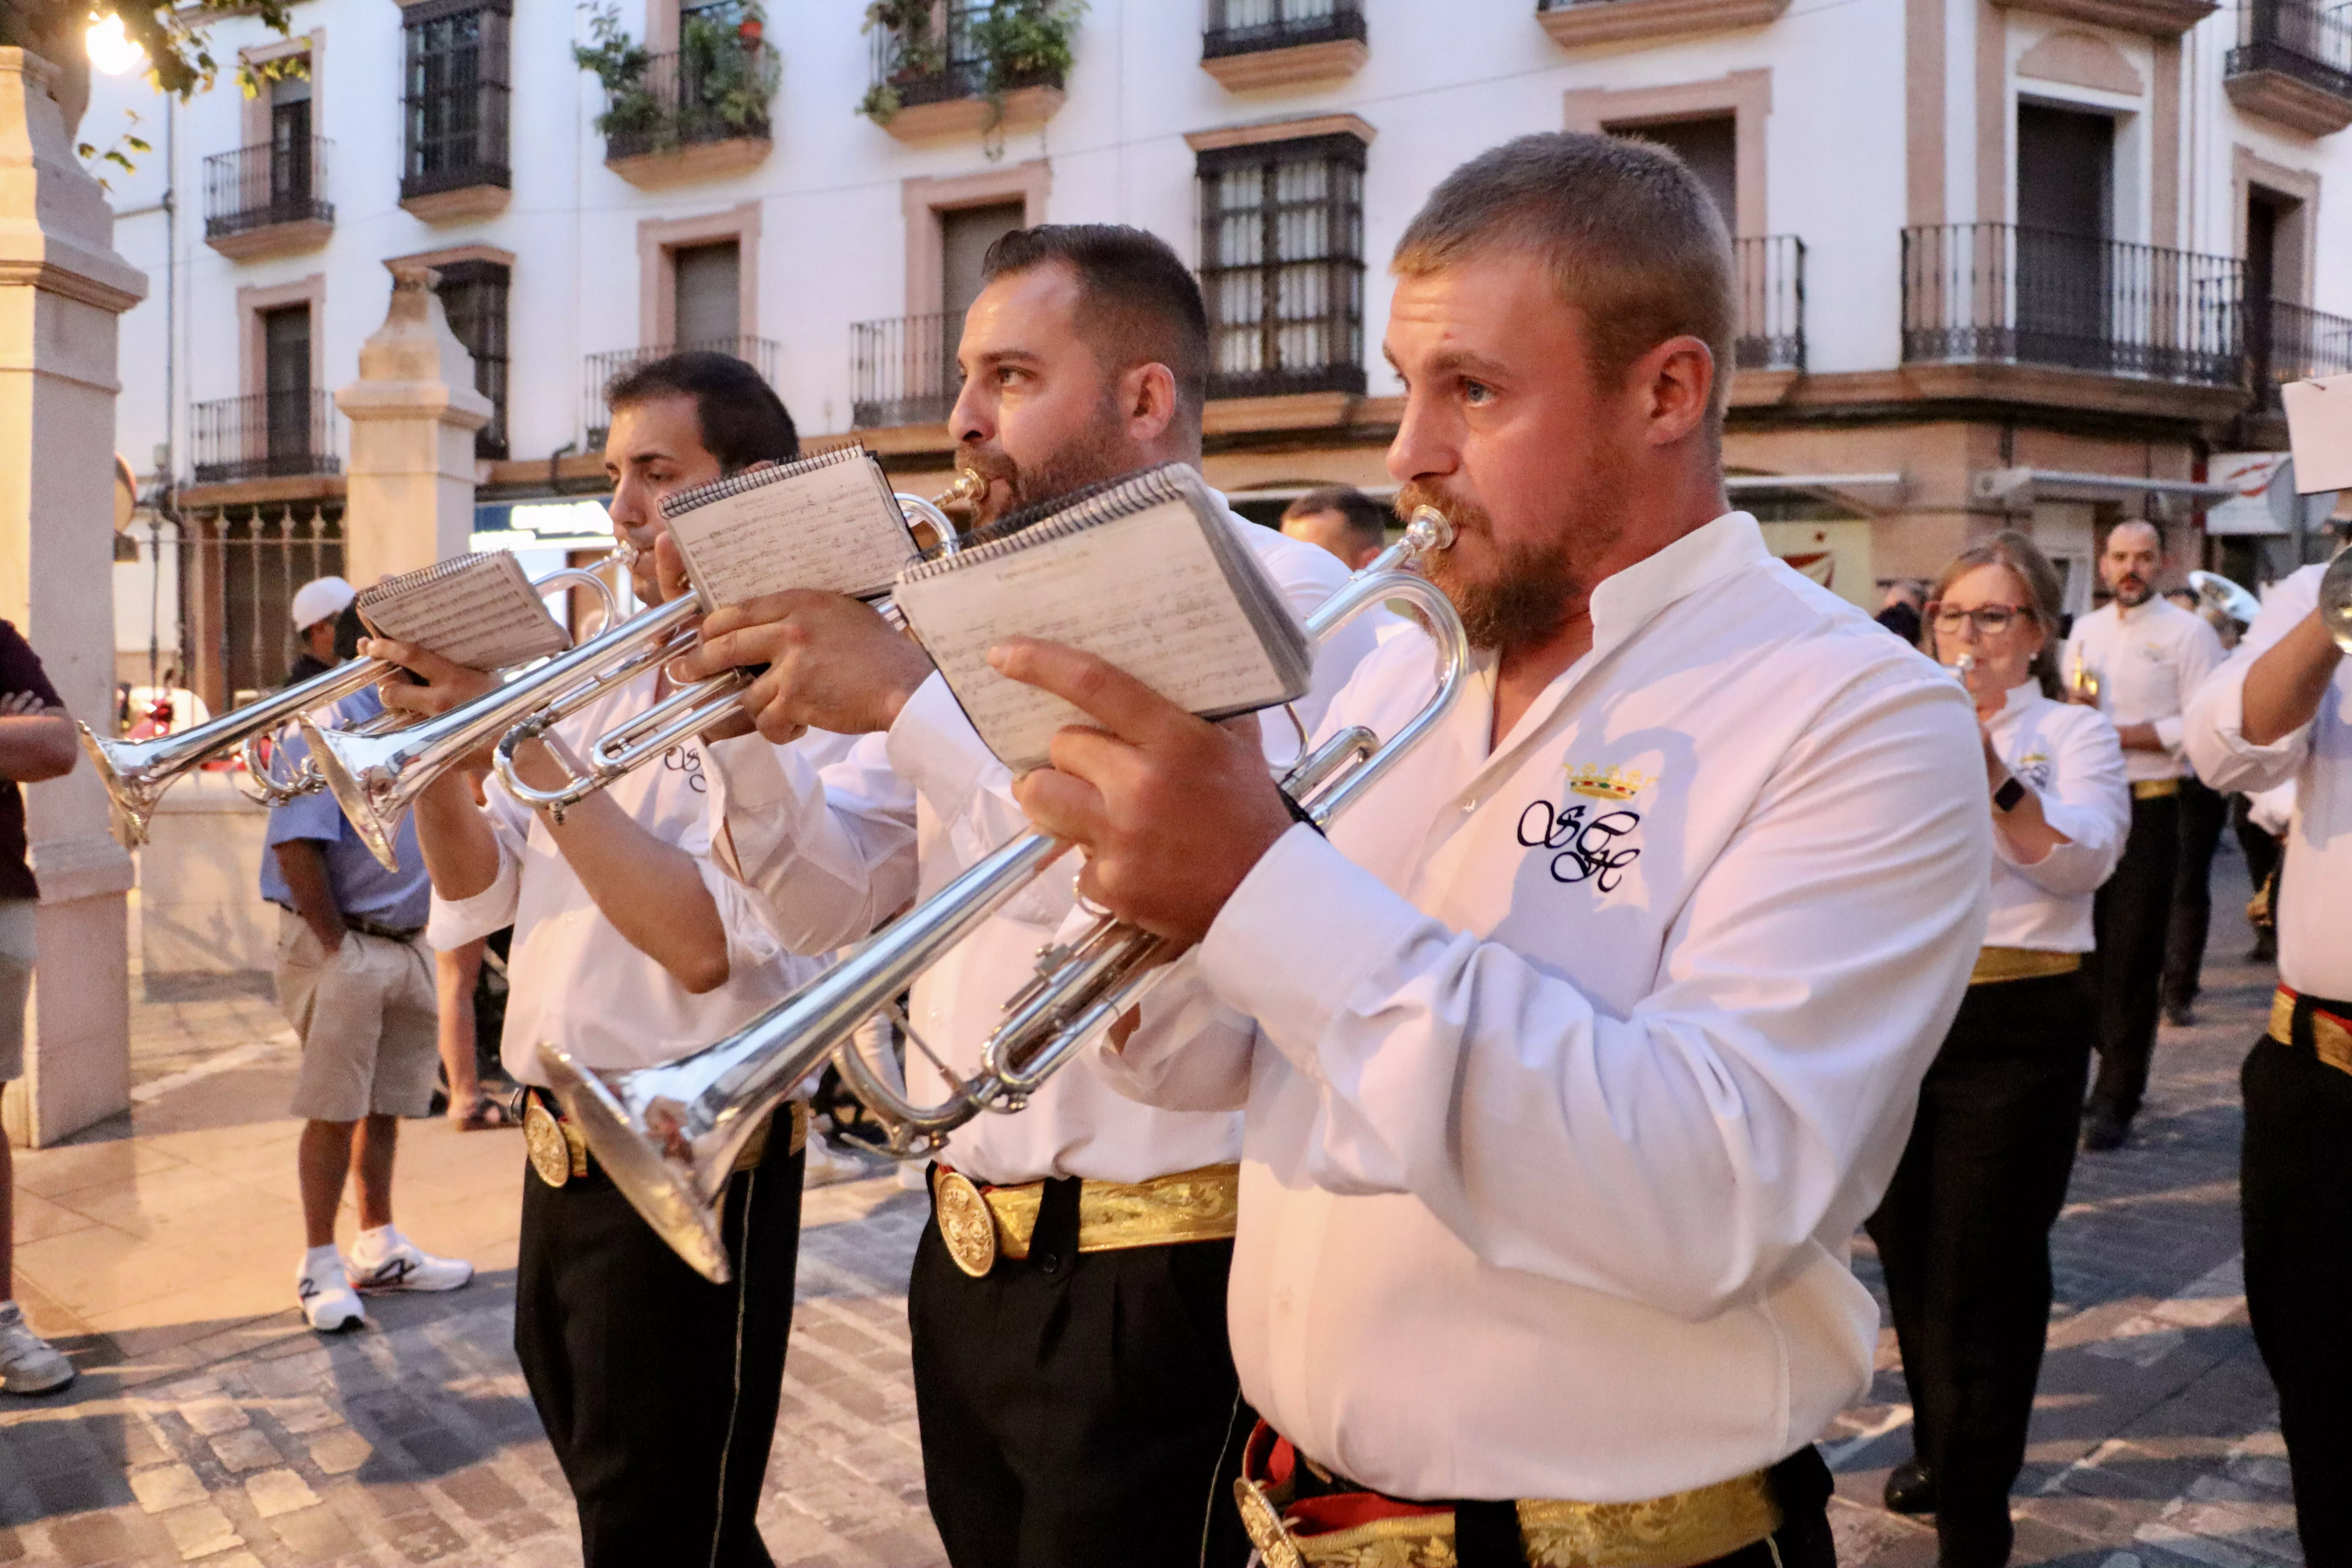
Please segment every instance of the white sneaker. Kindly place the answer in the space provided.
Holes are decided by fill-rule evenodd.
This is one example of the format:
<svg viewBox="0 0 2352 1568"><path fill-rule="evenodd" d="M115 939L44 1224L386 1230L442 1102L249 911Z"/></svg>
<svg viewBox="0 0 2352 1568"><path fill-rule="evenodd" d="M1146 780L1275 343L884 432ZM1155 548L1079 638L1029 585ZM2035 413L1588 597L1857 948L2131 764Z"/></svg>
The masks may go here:
<svg viewBox="0 0 2352 1568"><path fill-rule="evenodd" d="M356 1288L362 1292L419 1291L436 1292L457 1289L470 1282L474 1267L465 1260L439 1258L425 1252L388 1225L380 1230L361 1233L347 1261Z"/></svg>
<svg viewBox="0 0 2352 1568"><path fill-rule="evenodd" d="M74 1381L77 1373L68 1359L33 1331L24 1320L18 1304L11 1301L0 1306L0 1392L23 1394L47 1394L64 1388Z"/></svg>
<svg viewBox="0 0 2352 1568"><path fill-rule="evenodd" d="M366 1312L346 1273L341 1258L324 1247L327 1257L314 1261L309 1256L298 1274L298 1296L310 1326L321 1332L339 1332L365 1324Z"/></svg>

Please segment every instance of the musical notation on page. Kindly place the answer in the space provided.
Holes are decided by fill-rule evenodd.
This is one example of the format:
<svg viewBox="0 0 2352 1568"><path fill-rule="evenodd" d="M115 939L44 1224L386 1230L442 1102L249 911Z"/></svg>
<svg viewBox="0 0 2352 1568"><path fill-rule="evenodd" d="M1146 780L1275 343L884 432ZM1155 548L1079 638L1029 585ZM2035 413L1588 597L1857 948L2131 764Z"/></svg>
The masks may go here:
<svg viewBox="0 0 2352 1568"><path fill-rule="evenodd" d="M915 547L895 502L871 461L824 463L736 490L667 516L697 588L713 608L796 587L866 596L884 591Z"/></svg>
<svg viewBox="0 0 2352 1568"><path fill-rule="evenodd" d="M502 669L560 652L570 646L570 638L533 587L518 559L509 552L496 552L454 558L424 569L383 580L359 593L355 604L372 634L416 645L473 669Z"/></svg>

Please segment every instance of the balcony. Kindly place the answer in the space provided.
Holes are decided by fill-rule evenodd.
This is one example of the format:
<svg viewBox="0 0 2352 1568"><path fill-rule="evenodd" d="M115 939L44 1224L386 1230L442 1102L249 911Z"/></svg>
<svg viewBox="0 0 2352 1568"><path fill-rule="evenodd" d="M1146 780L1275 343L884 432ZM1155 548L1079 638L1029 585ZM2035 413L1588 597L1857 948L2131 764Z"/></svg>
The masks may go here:
<svg viewBox="0 0 2352 1568"><path fill-rule="evenodd" d="M1034 128L1051 118L1064 102L1071 20L1053 0L984 0L979 4L949 5L917 34L880 28L875 30L872 86L859 110L900 141L918 141L977 132L986 136Z"/></svg>
<svg viewBox="0 0 2352 1568"><path fill-rule="evenodd" d="M1367 28L1360 0L1207 0L1202 67L1230 91L1338 79L1354 74L1368 59Z"/></svg>
<svg viewBox="0 0 2352 1568"><path fill-rule="evenodd" d="M701 21L677 52L635 57L618 84L607 89L607 107L596 124L606 139L606 165L636 187L656 189L740 174L761 163L772 149L769 107L780 77L780 63L760 39L724 31Z"/></svg>
<svg viewBox="0 0 2352 1568"><path fill-rule="evenodd" d="M2282 300L2272 300L2265 309L2250 309L2247 317L2247 355L2256 410L2272 414L2282 413L2280 388L2289 382L2352 373L2352 320Z"/></svg>
<svg viewBox="0 0 2352 1568"><path fill-rule="evenodd" d="M258 394L195 404L191 407L194 483L201 485L335 474L341 469L331 441L332 403L325 391L301 390Z"/></svg>
<svg viewBox="0 0 2352 1568"><path fill-rule="evenodd" d="M1805 312L1805 245L1795 235L1739 239L1734 242L1738 317L1734 355L1737 371L1801 372L1806 368Z"/></svg>
<svg viewBox="0 0 2352 1568"><path fill-rule="evenodd" d="M2315 0L2246 0L2240 15L2239 43L2226 56L2224 81L2229 99L2242 110L2313 136L2327 135L2352 124L2352 10Z"/></svg>
<svg viewBox="0 0 2352 1568"><path fill-rule="evenodd" d="M588 356L585 365L584 426L588 448L601 448L610 426L610 411L604 400L604 390L616 376L639 365L677 352L712 352L726 354L750 363L772 387L776 384L779 350L777 342L763 338L741 337L656 345L602 353Z"/></svg>
<svg viewBox="0 0 2352 1568"><path fill-rule="evenodd" d="M2239 325L2242 263L2235 259L2001 224L1981 223L1907 228L1903 235L1903 357L1906 363L2041 366L2180 384L2237 389L2244 377Z"/></svg>
<svg viewBox="0 0 2352 1568"><path fill-rule="evenodd" d="M852 324L854 428L878 428L941 423L947 418L960 393L961 377L955 358L962 330L961 312L886 319Z"/></svg>
<svg viewBox="0 0 2352 1568"><path fill-rule="evenodd" d="M1725 31L1769 23L1787 11L1788 0L1538 0L1537 18L1556 43L1564 47L1580 47L1595 44Z"/></svg>
<svg viewBox="0 0 2352 1568"><path fill-rule="evenodd" d="M2219 8L2218 0L1992 0L1997 7L2030 11L2039 17L2056 17L2154 37L2178 37Z"/></svg>
<svg viewBox="0 0 2352 1568"><path fill-rule="evenodd" d="M218 252L234 259L255 259L314 250L324 245L333 229L334 208L324 197L330 142L325 138L305 138L279 146L265 142L205 159L205 242Z"/></svg>
<svg viewBox="0 0 2352 1568"><path fill-rule="evenodd" d="M505 210L510 198L511 175L509 161L509 88L502 82L479 81L440 87L410 96L404 103L406 124L399 205L426 222L449 222L493 216Z"/></svg>

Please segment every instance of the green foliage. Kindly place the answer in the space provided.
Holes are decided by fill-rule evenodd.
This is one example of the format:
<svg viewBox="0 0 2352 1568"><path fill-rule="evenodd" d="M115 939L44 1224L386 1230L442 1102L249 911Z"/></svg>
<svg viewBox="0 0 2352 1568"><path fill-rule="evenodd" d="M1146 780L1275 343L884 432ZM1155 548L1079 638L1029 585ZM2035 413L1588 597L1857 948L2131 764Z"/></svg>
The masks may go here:
<svg viewBox="0 0 2352 1568"><path fill-rule="evenodd" d="M149 62L148 79L158 89L185 100L215 85L222 68L209 48L208 25L229 16L254 16L280 37L290 34L290 0L6 0L0 4L0 43L24 46L77 74L88 68L80 36L90 23L110 15L121 17L127 37L144 50ZM249 97L268 79L301 69L299 59L257 67L239 63L234 76Z"/></svg>
<svg viewBox="0 0 2352 1568"><path fill-rule="evenodd" d="M989 133L1002 123L1005 94L1039 79L1063 79L1074 63L1073 37L1087 8L1087 0L998 0L967 22L972 55L981 68L980 90L990 105ZM903 105L899 87L940 74L947 66L941 30L934 22L938 0L870 0L863 30L887 32L895 40L890 68L862 100L856 111L886 125Z"/></svg>
<svg viewBox="0 0 2352 1568"><path fill-rule="evenodd" d="M995 98L1024 79L1038 77L1066 78L1074 62L1072 38L1086 7L1083 0L1015 0L1013 4L999 3L971 26L975 49L987 65L986 90Z"/></svg>
<svg viewBox="0 0 2352 1568"><path fill-rule="evenodd" d="M126 174L135 172L135 164L131 154L152 153L152 145L129 129L139 124L142 119L136 111L125 110L127 126L113 143L101 151L93 142L82 142L76 145L76 154L87 163L93 162L115 165ZM101 189L111 192L110 181L101 173L97 175Z"/></svg>
<svg viewBox="0 0 2352 1568"><path fill-rule="evenodd" d="M741 6L738 26L730 27L709 17L690 16L683 20L674 82L649 80L655 56L624 30L613 0L586 8L592 44L573 47L575 63L597 78L606 93L606 108L594 121L595 131L608 137L644 137L658 151L687 142L766 133L769 105L779 84L781 68L774 54L759 42L764 28L764 13L757 4Z"/></svg>

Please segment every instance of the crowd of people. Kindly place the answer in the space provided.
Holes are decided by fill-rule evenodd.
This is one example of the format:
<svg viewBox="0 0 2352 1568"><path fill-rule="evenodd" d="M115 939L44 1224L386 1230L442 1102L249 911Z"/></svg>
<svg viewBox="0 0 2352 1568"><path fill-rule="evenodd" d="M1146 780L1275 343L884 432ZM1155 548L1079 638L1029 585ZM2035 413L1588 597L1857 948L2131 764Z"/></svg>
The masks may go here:
<svg viewBox="0 0 2352 1568"><path fill-rule="evenodd" d="M510 927L502 1056L526 1132L515 1348L577 1510L588 1564L769 1563L753 1518L779 1410L810 1118L794 1098L742 1147L718 1206L724 1280L691 1268L635 1210L548 1084L542 1049L604 1072L676 1061L730 1034L1032 824L1076 848L916 981L904 1006L911 1089L967 1069L1042 945L1103 909L1168 941L1175 957L1148 998L1009 1114L959 1128L926 1174L931 1207L907 1291L927 1499L957 1566L1391 1563L1811 1568L1834 1562L1818 1435L1869 1385L1878 1313L1849 1265L1857 1230L1877 1247L1913 1403L1915 1455L1887 1482L1889 1507L1934 1516L1944 1564L2002 1564L2052 1299L2049 1241L2076 1155L2129 1139L2161 1013L2190 1005L2224 794L2297 788L2276 886L2280 1001L2246 1068L2246 1273L2257 1338L2279 1384L2308 1562L2352 1563L2344 1475L2352 1363L2332 1324L2352 1260L2335 1191L2352 1094L2352 910L2328 865L2352 829L2351 700L2307 570L2283 582L2233 655L2204 617L2166 601L2167 541L2154 521L2114 526L2098 563L2108 603L2066 626L2059 574L2026 534L1995 533L1872 620L1780 563L1725 494L1720 445L1734 319L1729 247L1709 196L1675 157L1644 144L1569 133L1520 138L1449 174L1400 241L1384 350L1407 394L1390 461L1399 516L1435 507L1455 532L1423 567L1456 608L1473 650L1467 691L1350 811L1318 821L1272 783L1298 748L1288 724L1206 723L1089 653L1015 636L991 660L1086 713L1018 778L991 753L923 650L868 603L798 590L712 611L692 652L622 684L515 752L515 776L541 788L682 681L756 669L735 716L563 812L532 808L479 766L450 768L419 795L387 872L320 795L277 809L264 894L282 906L279 997L301 1036L302 1306L322 1331L359 1324L368 1291L457 1288L471 1270L407 1241L391 1217L396 1125L425 1109L471 950ZM1067 224L1013 231L991 248L961 342L956 462L984 482L974 527L1155 464L1199 464L1211 336L1196 280L1164 242L1130 227ZM696 485L799 457L792 417L748 365L687 353L636 367L609 388L611 515L641 600L688 593L662 503ZM1391 614L1328 637L1296 715L1307 732L1396 731L1432 695L1431 644ZM1276 531L1227 519L1275 589L1303 618L1382 551L1391 515L1355 491L1302 495ZM496 680L402 642L326 638L313 656L383 658L408 671L335 715L452 712ZM36 778L58 763L40 686L0 721L0 773ZM0 1308L0 1362L13 1391L65 1374ZM306 637L346 617L349 586L311 584L295 611ZM452 1113L488 1124L469 1060L447 1066ZM362 1229L348 1256L333 1243L348 1172Z"/></svg>

